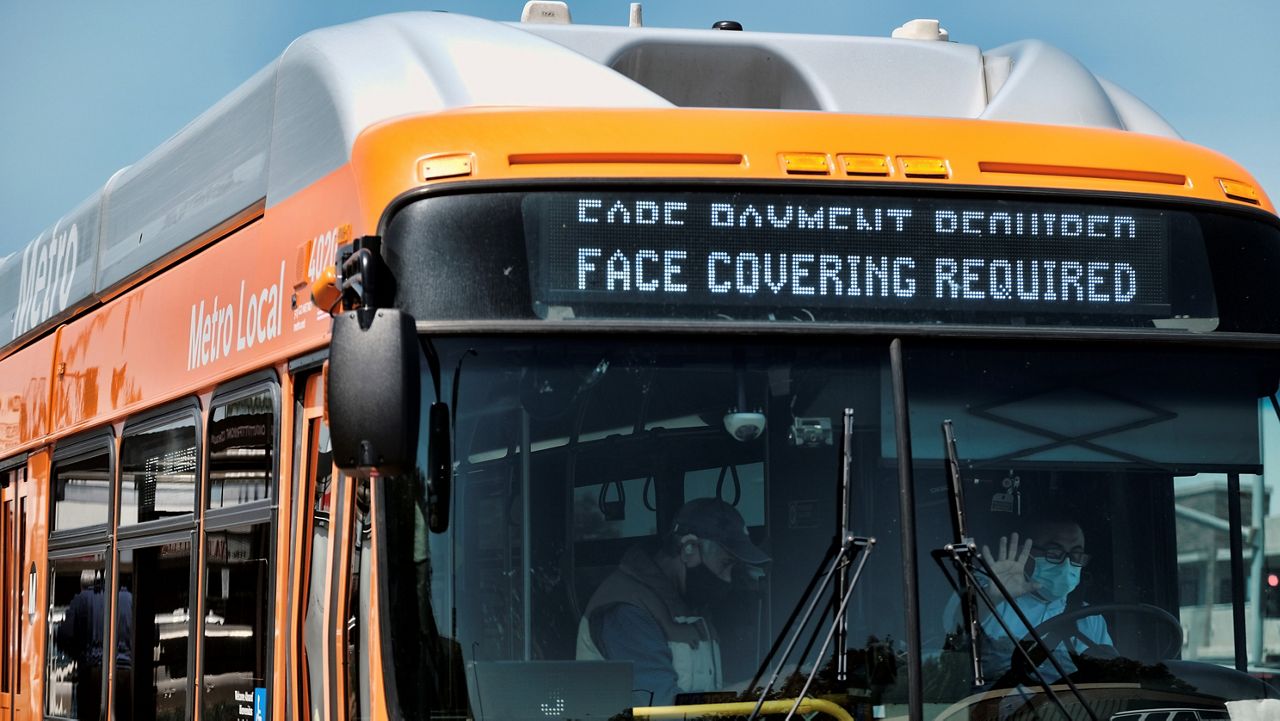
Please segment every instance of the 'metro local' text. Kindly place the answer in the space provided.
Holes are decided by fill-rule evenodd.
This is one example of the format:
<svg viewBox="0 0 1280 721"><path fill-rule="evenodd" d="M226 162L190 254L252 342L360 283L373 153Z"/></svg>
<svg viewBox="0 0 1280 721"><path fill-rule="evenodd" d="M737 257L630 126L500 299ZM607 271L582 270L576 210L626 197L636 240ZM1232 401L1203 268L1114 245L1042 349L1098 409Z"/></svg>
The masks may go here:
<svg viewBox="0 0 1280 721"><path fill-rule="evenodd" d="M241 282L238 302L222 302L217 294L208 305L204 300L192 305L187 370L193 370L223 358L271 340L282 335L285 263L281 261L278 283L266 286L254 292L248 292L246 280Z"/></svg>

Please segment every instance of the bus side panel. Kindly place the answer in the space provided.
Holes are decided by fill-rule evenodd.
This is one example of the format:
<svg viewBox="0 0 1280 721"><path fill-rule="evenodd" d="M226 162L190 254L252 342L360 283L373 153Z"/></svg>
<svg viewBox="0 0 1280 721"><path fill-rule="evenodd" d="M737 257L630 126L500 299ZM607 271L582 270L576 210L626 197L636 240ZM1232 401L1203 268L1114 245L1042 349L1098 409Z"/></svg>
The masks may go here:
<svg viewBox="0 0 1280 721"><path fill-rule="evenodd" d="M337 241L352 235L350 208L358 206L346 173L338 172L333 180L323 181L281 204L263 219L245 227L198 254L65 327L57 361L64 370L54 399L53 426L69 432L210 386L321 345L330 330L329 316L311 305L309 281L322 265L332 264ZM289 224L300 217L308 220L297 227Z"/></svg>
<svg viewBox="0 0 1280 721"><path fill-rule="evenodd" d="M4 359L5 372L0 375L0 458L44 436L50 431L49 418L50 379L58 333L53 333Z"/></svg>
<svg viewBox="0 0 1280 721"><path fill-rule="evenodd" d="M351 166L345 165L300 192L267 209L264 220L269 238L280 246L280 251L289 254L292 269L287 283L291 283L297 295L297 305L285 322L293 324L295 331L310 333L318 325L327 336L331 324L328 309L315 307L311 300L309 287L326 267L332 267L336 258L336 247L355 237L375 233L382 206L367 211L361 202L368 190L365 183L357 185Z"/></svg>

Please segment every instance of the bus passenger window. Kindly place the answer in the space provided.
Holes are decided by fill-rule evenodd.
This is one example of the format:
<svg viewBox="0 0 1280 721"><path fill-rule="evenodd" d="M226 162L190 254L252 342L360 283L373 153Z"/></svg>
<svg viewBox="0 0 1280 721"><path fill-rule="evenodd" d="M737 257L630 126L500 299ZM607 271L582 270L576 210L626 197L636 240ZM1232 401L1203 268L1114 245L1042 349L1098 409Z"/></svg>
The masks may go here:
<svg viewBox="0 0 1280 721"><path fill-rule="evenodd" d="M187 415L154 425L147 425L126 437L122 446L120 525L130 525L194 512L197 472L197 448L194 416Z"/></svg>
<svg viewBox="0 0 1280 721"><path fill-rule="evenodd" d="M55 486L53 506L52 532L107 524L111 494L111 481L108 451L104 448L100 451L81 457L57 462L52 473Z"/></svg>
<svg viewBox="0 0 1280 721"><path fill-rule="evenodd" d="M276 434L274 395L269 389L217 405L212 410L208 429L209 447L209 486L207 507L211 509L225 508L269 498L275 459L274 449Z"/></svg>
<svg viewBox="0 0 1280 721"><path fill-rule="evenodd" d="M102 552L54 559L51 563L49 629L46 674L45 716L96 718L102 701L104 622L106 615L104 572L105 556Z"/></svg>
<svg viewBox="0 0 1280 721"><path fill-rule="evenodd" d="M749 526L763 526L765 522L764 507L765 497L763 461L690 471L685 474L684 495L685 500L697 498L717 497L735 507Z"/></svg>
<svg viewBox="0 0 1280 721"><path fill-rule="evenodd" d="M257 501L269 498L275 479L277 431L275 387L247 389L214 399L208 429L208 483L204 541L205 567L203 583L204 605L202 623L203 652L201 704L204 718L237 718L269 708L269 682L268 649L273 637L274 606L271 595L275 578L271 558L273 509Z"/></svg>
<svg viewBox="0 0 1280 721"><path fill-rule="evenodd" d="M238 718L242 708L266 707L267 687L267 649L272 637L269 632L271 615L270 592L273 578L270 572L270 525L264 523L208 532L206 536L206 563L204 627L203 710L204 718Z"/></svg>
<svg viewBox="0 0 1280 721"><path fill-rule="evenodd" d="M631 538L656 534L657 515L653 505L653 481L651 477L605 482L574 488L574 538L578 541L594 540L606 538Z"/></svg>

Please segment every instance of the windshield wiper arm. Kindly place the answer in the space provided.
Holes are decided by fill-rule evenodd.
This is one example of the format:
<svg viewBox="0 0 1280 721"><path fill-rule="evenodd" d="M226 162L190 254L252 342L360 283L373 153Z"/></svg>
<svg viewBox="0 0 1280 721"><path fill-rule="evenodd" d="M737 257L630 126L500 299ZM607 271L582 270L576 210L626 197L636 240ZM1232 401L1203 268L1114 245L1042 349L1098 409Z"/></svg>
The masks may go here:
<svg viewBox="0 0 1280 721"><path fill-rule="evenodd" d="M837 548L830 549L794 608L748 687L753 690L786 638L787 644L768 681L760 692L749 721L755 720L768 696L780 677L785 666L832 580L840 569L846 568L857 560L858 564L848 584L838 591L838 617L830 624L828 633L813 669L797 702L803 699L842 617L875 540L871 538L848 536ZM823 626L815 627L799 660L799 667L806 661ZM801 619L796 622L802 608L806 609Z"/></svg>
<svg viewBox="0 0 1280 721"><path fill-rule="evenodd" d="M996 603L978 581L974 566L979 565L981 571L992 583L1007 606L1013 610L1037 648L1042 652L1071 692L1093 721L1100 721L1098 716L1019 606L984 558L978 553L973 539L968 536L964 513L963 490L952 422L946 419L942 424L953 537L953 542L932 553L941 566L943 557L950 557L957 571L959 585L947 574L948 581L962 593L962 607L970 634L970 646L975 672L975 685L983 684L979 641L981 629L974 597L980 599L1012 642L1016 651L1027 663L1039 684L1062 714L1070 721L1072 717L1032 657L1030 651L1014 635L1010 626L1000 614Z"/></svg>
<svg viewBox="0 0 1280 721"><path fill-rule="evenodd" d="M945 420L942 425L944 446L945 469L947 481L949 508L953 534L952 543L942 549L951 555L959 568L963 562L955 555L962 549L975 549L972 539L968 534L963 501L963 489L953 428L950 420ZM961 574L962 588L958 589L961 599L961 608L967 631L975 686L981 686L986 683L981 655L981 631L976 598L980 586L968 574Z"/></svg>
<svg viewBox="0 0 1280 721"><path fill-rule="evenodd" d="M821 667L821 663L834 637L840 636L843 642L845 614L849 601L852 597L875 541L871 538L863 538L850 536L845 543L854 547L853 553L858 556L858 564L839 599L835 617L830 625L822 646L819 650L812 668L785 719L790 721L798 711ZM845 649L839 647L835 650L839 656L837 667L845 660ZM757 702L757 711L753 711L752 721L764 699L763 694Z"/></svg>
<svg viewBox="0 0 1280 721"><path fill-rule="evenodd" d="M838 640L835 653L843 655L845 651L844 614L875 540L845 533L850 501L853 424L853 409L845 409L843 417L837 506L842 514L838 532L748 686L749 693L753 690L786 639L787 644L768 681L760 692L749 721L757 719L768 695L778 680L797 643L834 578L838 578L831 602L834 609L834 616L813 668L787 717L789 719L796 713L820 666L821 661L834 637ZM816 625L800 657L799 666L804 666L823 626ZM848 567L857 560L857 566L849 580L845 582ZM804 607L803 617L796 624Z"/></svg>

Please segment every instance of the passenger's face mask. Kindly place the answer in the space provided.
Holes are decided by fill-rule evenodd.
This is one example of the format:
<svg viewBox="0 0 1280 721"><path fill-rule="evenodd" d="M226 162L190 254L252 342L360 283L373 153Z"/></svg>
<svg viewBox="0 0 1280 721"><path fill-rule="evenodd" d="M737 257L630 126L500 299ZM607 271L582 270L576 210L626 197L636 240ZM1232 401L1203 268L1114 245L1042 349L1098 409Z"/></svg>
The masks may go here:
<svg viewBox="0 0 1280 721"><path fill-rule="evenodd" d="M1069 560L1064 560L1056 565L1043 558L1036 558L1034 570L1031 579L1039 584L1038 594L1048 600L1057 600L1065 597L1079 585L1081 577L1081 567L1073 565Z"/></svg>
<svg viewBox="0 0 1280 721"><path fill-rule="evenodd" d="M685 590L685 598L693 606L700 609L704 609L726 599L732 590L732 583L722 580L700 563L697 567L686 569Z"/></svg>

